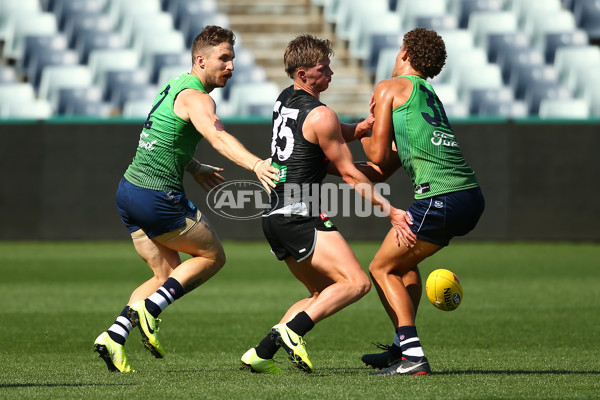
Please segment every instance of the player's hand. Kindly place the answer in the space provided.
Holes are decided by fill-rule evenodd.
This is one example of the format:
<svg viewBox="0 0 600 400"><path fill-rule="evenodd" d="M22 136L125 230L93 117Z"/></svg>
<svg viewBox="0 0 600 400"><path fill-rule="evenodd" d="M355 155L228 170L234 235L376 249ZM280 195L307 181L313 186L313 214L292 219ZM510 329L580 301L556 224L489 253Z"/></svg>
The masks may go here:
<svg viewBox="0 0 600 400"><path fill-rule="evenodd" d="M405 211L400 209L392 208L389 215L394 228L395 232L396 243L399 247L403 245L407 247L411 247L416 244L417 239L415 234L411 230L409 225L413 225L413 221L411 215Z"/></svg>
<svg viewBox="0 0 600 400"><path fill-rule="evenodd" d="M200 166L192 175L195 181L207 192L225 182L225 178L218 173L223 171L223 168L209 165L205 164L201 164Z"/></svg>
<svg viewBox="0 0 600 400"><path fill-rule="evenodd" d="M279 181L279 170L271 165L271 158L260 161L255 165L253 169L262 185L266 189L268 193L271 193L271 188L275 188L276 184L276 181Z"/></svg>
<svg viewBox="0 0 600 400"><path fill-rule="evenodd" d="M373 96L372 95L369 107L370 108L368 118L362 118L358 120L358 124L356 130L356 138L361 139L364 137L370 137L372 133L372 129L375 121L374 108L375 105Z"/></svg>

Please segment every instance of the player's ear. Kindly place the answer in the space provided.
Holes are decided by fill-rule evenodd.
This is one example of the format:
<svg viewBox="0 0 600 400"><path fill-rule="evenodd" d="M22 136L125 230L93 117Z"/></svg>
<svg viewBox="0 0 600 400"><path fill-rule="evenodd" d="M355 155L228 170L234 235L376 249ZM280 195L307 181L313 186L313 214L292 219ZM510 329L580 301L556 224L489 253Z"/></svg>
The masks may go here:
<svg viewBox="0 0 600 400"><path fill-rule="evenodd" d="M198 65L200 68L204 68L205 64L205 60L203 56L199 54L195 55L195 61Z"/></svg>
<svg viewBox="0 0 600 400"><path fill-rule="evenodd" d="M306 71L303 69L298 69L296 72L296 76L304 83L305 83L307 79L306 76Z"/></svg>

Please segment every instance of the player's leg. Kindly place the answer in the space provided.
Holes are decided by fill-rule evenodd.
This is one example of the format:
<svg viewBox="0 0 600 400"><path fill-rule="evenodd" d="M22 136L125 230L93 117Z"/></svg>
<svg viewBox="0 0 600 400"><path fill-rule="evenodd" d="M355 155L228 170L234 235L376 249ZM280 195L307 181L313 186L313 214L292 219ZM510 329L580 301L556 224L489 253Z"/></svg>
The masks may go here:
<svg viewBox="0 0 600 400"><path fill-rule="evenodd" d="M360 265L349 245L338 231L318 231L315 249L311 257L299 263L292 259L286 260L288 267L295 277L303 283L313 296L296 305L303 307L303 311L307 313L313 322L316 323L332 315L338 311L358 300L368 293L371 287L370 280ZM291 315L286 315L283 320L291 320Z"/></svg>
<svg viewBox="0 0 600 400"><path fill-rule="evenodd" d="M153 276L133 291L128 303L110 327L104 332L98 336L94 343L94 349L106 363L110 372L129 372L133 371L128 362L125 343L133 327L129 317L129 305L144 299L157 291L160 286L166 281L173 270L180 262L179 254L147 237L141 229L132 233L132 239L136 250L153 272Z"/></svg>
<svg viewBox="0 0 600 400"><path fill-rule="evenodd" d="M224 250L217 234L210 222L204 215L199 215L196 222L187 230L178 236L164 239L160 236L155 239L159 242L173 251L182 252L193 256L182 263L171 273L170 278L176 279L182 286L187 293L199 286L216 274L225 263L226 259Z"/></svg>
<svg viewBox="0 0 600 400"><path fill-rule="evenodd" d="M314 326L318 322L332 315L343 308L363 297L370 289L370 282L347 243L338 231L318 231L314 252L310 257L300 262L296 262L292 257L285 260L291 272L304 284L311 294L310 298L301 300L292 306L285 315L280 323L272 328L272 338L276 344L284 348L295 365L306 372L312 372L313 368L306 351L303 338Z"/></svg>
<svg viewBox="0 0 600 400"><path fill-rule="evenodd" d="M164 351L157 338L159 315L165 308L210 278L221 268L225 261L224 251L214 229L206 218L198 213L196 219L186 218L186 225L180 229L151 239L155 246L155 251L149 251L153 247L149 245L135 249L147 251L139 253L149 264L153 270L160 270L166 273L171 271L165 282L146 298L130 304L129 309L129 317L133 324L139 327L144 345L155 357L160 358L164 357ZM168 260L175 260L174 255L183 252L194 256L171 269ZM152 285L148 284L145 289L150 289Z"/></svg>
<svg viewBox="0 0 600 400"><path fill-rule="evenodd" d="M362 357L363 362L376 368L387 368L382 371L373 373L385 375L402 374L408 374L412 375L429 373L430 369L420 344L415 324L415 318L422 290L422 283L417 264L437 251L442 247L419 239L413 247L397 246L393 228L386 237L370 265L369 270L381 301L395 327L394 343L386 352L378 354L367 354Z"/></svg>
<svg viewBox="0 0 600 400"><path fill-rule="evenodd" d="M419 239L413 247L397 246L394 232L392 228L388 233L370 265L369 270L380 298L394 326L414 324L415 316L421 293L421 279L417 264L437 251L442 247Z"/></svg>
<svg viewBox="0 0 600 400"><path fill-rule="evenodd" d="M129 305L146 298L158 290L158 289L169 277L173 271L181 262L179 253L161 244L155 240L149 238L141 230L131 234L135 250L153 272L153 276L133 291L128 302Z"/></svg>

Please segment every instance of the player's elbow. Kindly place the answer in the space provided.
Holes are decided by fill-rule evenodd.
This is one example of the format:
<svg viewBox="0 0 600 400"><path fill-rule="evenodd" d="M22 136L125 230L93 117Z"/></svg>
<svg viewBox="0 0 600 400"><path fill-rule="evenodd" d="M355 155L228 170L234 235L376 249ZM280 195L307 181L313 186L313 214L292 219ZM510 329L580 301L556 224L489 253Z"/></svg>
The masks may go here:
<svg viewBox="0 0 600 400"><path fill-rule="evenodd" d="M372 152L371 156L370 154L370 159L374 164L379 165L383 164L386 159L387 159L387 155L384 152L378 151L374 152Z"/></svg>

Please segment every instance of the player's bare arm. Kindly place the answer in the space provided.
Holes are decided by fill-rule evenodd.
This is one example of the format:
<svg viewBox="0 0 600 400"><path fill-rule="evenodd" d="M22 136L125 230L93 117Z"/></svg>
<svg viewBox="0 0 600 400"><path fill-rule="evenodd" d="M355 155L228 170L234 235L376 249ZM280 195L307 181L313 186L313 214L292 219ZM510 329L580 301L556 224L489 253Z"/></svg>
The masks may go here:
<svg viewBox="0 0 600 400"><path fill-rule="evenodd" d="M397 154L392 149L392 134L393 130L392 121L392 113L394 109L404 104L409 97L412 90L412 84L408 79L396 78L382 81L376 85L372 101L374 103L374 112L378 116L374 123L370 137L365 137L361 138L361 142L366 155L374 163L378 165L385 165L393 157L397 158Z"/></svg>
<svg viewBox="0 0 600 400"><path fill-rule="evenodd" d="M274 181L279 180L278 175L278 170L271 166L270 159L263 160L251 153L244 147L242 143L226 131L224 125L215 112L216 106L213 99L207 94L197 90L188 89L181 92L176 99L174 109L176 114L184 120L191 120L195 127L209 142L218 152L237 164L247 169L255 172L259 180L268 191L270 187L275 187Z"/></svg>
<svg viewBox="0 0 600 400"><path fill-rule="evenodd" d="M344 181L360 194L363 198L380 207L387 213L397 233L397 240L405 245L410 246L416 242L416 237L408 226L412 221L405 211L392 207L386 199L375 190L372 183L355 167L352 155L342 136L337 115L329 108L322 106L311 111L307 117L304 126L304 135L307 140L319 144L327 158L335 167Z"/></svg>
<svg viewBox="0 0 600 400"><path fill-rule="evenodd" d="M370 161L358 161L354 162L355 167L362 173L372 182L383 182L387 180L393 173L401 167L401 164L398 157L391 157L389 161L385 163L378 165Z"/></svg>

